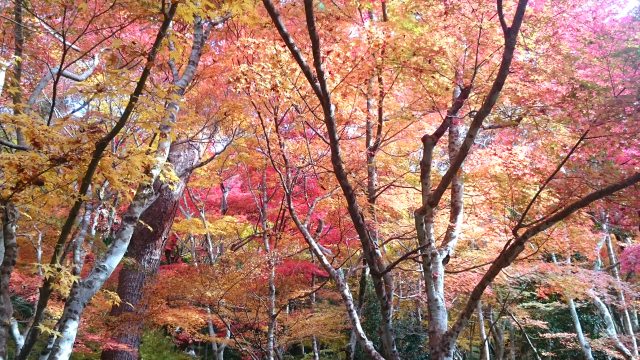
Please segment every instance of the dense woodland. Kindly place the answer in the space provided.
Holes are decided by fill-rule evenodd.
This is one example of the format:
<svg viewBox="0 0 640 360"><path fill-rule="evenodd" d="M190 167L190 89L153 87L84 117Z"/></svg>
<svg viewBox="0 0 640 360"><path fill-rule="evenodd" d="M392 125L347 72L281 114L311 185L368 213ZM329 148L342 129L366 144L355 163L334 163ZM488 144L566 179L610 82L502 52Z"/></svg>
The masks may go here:
<svg viewBox="0 0 640 360"><path fill-rule="evenodd" d="M133 359L375 359L510 359L639 359L640 244L640 13L629 1L525 0L0 0L0 360Z"/></svg>

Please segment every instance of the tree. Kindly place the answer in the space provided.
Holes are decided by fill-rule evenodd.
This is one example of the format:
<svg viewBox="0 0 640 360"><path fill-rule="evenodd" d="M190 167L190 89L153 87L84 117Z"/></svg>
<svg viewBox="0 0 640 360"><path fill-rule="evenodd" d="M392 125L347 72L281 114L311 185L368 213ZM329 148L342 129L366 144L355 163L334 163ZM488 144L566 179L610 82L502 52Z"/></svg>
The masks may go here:
<svg viewBox="0 0 640 360"><path fill-rule="evenodd" d="M178 179L177 183L170 184L159 180L154 184L155 192L159 194L140 217L143 224L137 225L132 236L132 241L127 250L127 254L136 263L119 271L119 284L118 293L121 303L112 310L112 315L116 316L126 312L133 312L139 303L146 276L155 274L159 264L162 250L177 209L178 200L183 196L184 190L193 170L206 164L210 159L200 161L206 146L206 137L212 138L216 136L215 130L209 130L197 141L190 141L188 136L173 142L169 151L168 159ZM225 21L226 17L213 21L204 21L200 15L195 14L193 39L187 64L180 75L173 59L168 62L174 77L173 98L166 109L179 108L179 99L184 96L187 88L193 81L206 43L213 28ZM113 350L104 350L102 359L136 359L135 351L140 347L141 329L141 322L133 323L125 324L116 341L120 345L127 345L135 352L132 354L121 347ZM216 129L216 123L207 126ZM214 152L213 158L218 154Z"/></svg>

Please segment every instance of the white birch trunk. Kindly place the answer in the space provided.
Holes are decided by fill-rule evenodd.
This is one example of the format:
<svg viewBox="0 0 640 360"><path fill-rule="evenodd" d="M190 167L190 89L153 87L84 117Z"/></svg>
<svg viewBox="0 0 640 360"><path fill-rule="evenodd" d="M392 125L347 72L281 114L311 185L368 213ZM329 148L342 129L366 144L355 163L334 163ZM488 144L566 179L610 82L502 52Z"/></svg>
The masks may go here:
<svg viewBox="0 0 640 360"><path fill-rule="evenodd" d="M86 252L84 249L84 241L89 231L89 224L90 224L93 211L93 205L90 201L85 204L85 211L82 218L80 226L80 230L77 235L73 241L73 269L72 271L73 275L79 276L81 274L85 259Z"/></svg>
<svg viewBox="0 0 640 360"><path fill-rule="evenodd" d="M498 319L494 319L493 310L491 306L488 306L487 313L488 311L488 321L490 325L489 330L493 339L494 344L494 348L495 360L503 360L505 355L504 329L504 323Z"/></svg>
<svg viewBox="0 0 640 360"><path fill-rule="evenodd" d="M312 338L312 354L313 360L319 360L319 346L317 337L314 335ZM315 311L316 297L316 293L314 292L310 295L311 309L313 311ZM315 289L316 281L315 275L312 274L312 278L311 285L312 289ZM355 342L355 336L352 331L350 334L350 343L352 338L353 338ZM319 225L319 231L316 231L316 234L318 234L323 230ZM313 260L313 253L311 253L312 263L316 263ZM348 356L352 356L350 352Z"/></svg>
<svg viewBox="0 0 640 360"><path fill-rule="evenodd" d="M215 360L224 360L224 351L226 347L226 343L219 344L215 339L217 336L211 320L211 312L210 307L207 306L207 313L209 316L207 319L207 326L210 338L211 338L211 344L213 355ZM225 339L229 339L231 334L229 329L227 327L226 331L226 335Z"/></svg>
<svg viewBox="0 0 640 360"><path fill-rule="evenodd" d="M369 275L369 267L367 266L365 261L363 261L363 267L359 282L359 286L358 297L356 305L356 310L359 316L361 314L364 301L364 296L366 289L366 282ZM355 328L351 328L350 337L347 350L348 352L348 360L355 360L355 355L356 347L358 340ZM313 258L313 252L312 255Z"/></svg>
<svg viewBox="0 0 640 360"><path fill-rule="evenodd" d="M567 297L567 302L574 327L576 334L578 342L584 355L586 360L593 360L592 350L590 345L584 334L578 315L574 299L568 296ZM553 263L558 265L557 259L555 253L552 253L551 255ZM567 264L571 264L571 259L570 256L567 260Z"/></svg>
<svg viewBox="0 0 640 360"><path fill-rule="evenodd" d="M42 351L41 352L38 358L40 360L47 360L54 345L57 338L57 336L53 335L52 334L47 341L46 345Z"/></svg>
<svg viewBox="0 0 640 360"><path fill-rule="evenodd" d="M0 60L0 95L2 95L3 90L5 82L6 74L7 70L9 66L9 62L4 60Z"/></svg>
<svg viewBox="0 0 640 360"><path fill-rule="evenodd" d="M631 318L629 310L624 292L622 288L622 283L619 270L617 257L612 244L610 231L606 218L602 223L605 234L604 237L611 269L612 274L616 282L616 290L621 307L622 319L625 334L629 335L631 339L632 350L633 356L638 357L638 347L633 328L633 324Z"/></svg>
<svg viewBox="0 0 640 360"><path fill-rule="evenodd" d="M267 310L268 314L267 348L267 356L268 360L273 360L275 355L276 342L275 335L276 328L277 324L275 304L276 300L275 272L274 260L271 258L272 254L270 253L266 256L270 257L268 261L269 273L269 278L268 285L269 289L268 302L268 306Z"/></svg>
<svg viewBox="0 0 640 360"><path fill-rule="evenodd" d="M429 203L431 195L431 169L436 138L426 135L422 140L423 144L423 152L420 164L421 174L422 205L425 210L423 214L416 214L415 219L419 245L422 249L422 273L425 284L429 322L429 343L431 353L436 354L437 350L443 343L444 336L448 329L448 312L446 306L444 290L444 267L453 253L459 237L463 218L463 194L464 190L461 166L453 176L451 186L451 194L449 222L440 250L436 242L434 225L435 221L435 210ZM462 142L461 123L457 116L458 111L452 107L447 113L450 120L448 143L448 153L451 163L456 158ZM458 86L453 95L454 104L460 95ZM446 351L448 357L452 356L452 351Z"/></svg>
<svg viewBox="0 0 640 360"><path fill-rule="evenodd" d="M313 336L312 339L312 355L313 360L318 360L320 359L319 355L319 351L318 342L316 336Z"/></svg>
<svg viewBox="0 0 640 360"><path fill-rule="evenodd" d="M102 360L125 360L136 358L142 334L142 321L145 311L144 306L140 307L141 291L146 280L157 272L163 241L166 237L171 226L179 200L183 196L185 188L193 169L197 164L207 143L199 141L175 142L169 153L168 158L179 180L172 187L157 180L154 186L158 196L140 217L148 224L152 224L151 231L140 226L135 229L128 249L129 256L141 266L137 267L123 268L119 275L118 294L123 301L120 305L112 308L111 315L119 317L126 313L136 312L137 316L122 320L120 326L112 335L115 342L126 345L129 349L104 349L101 355ZM178 109L177 105L194 78L202 53L203 48L211 30L215 25L221 23L225 17L209 23L197 16L194 20L193 40L188 62L181 76L172 58L168 62L174 76L174 84L171 97L174 101L167 106L167 115L172 118L168 123L176 122ZM197 263L195 251L195 238L190 235L194 263Z"/></svg>
<svg viewBox="0 0 640 360"><path fill-rule="evenodd" d="M37 272L38 276L43 276L42 257L43 252L42 251L42 239L43 235L41 231L37 228L36 229L37 234L36 247L36 254L37 268Z"/></svg>
<svg viewBox="0 0 640 360"><path fill-rule="evenodd" d="M0 212L2 215L2 230L4 242L4 259L0 268L0 359L7 359L7 344L12 330L13 308L11 301L10 290L9 286L12 273L16 264L18 253L18 249L16 235L17 224L19 213L15 205L10 202L0 203L1 208Z"/></svg>
<svg viewBox="0 0 640 360"><path fill-rule="evenodd" d="M19 352L22 348L24 344L25 339L23 335L21 333L19 329L17 319L13 318L12 317L10 325L11 329L11 334L15 342L16 349L16 353L20 353Z"/></svg>
<svg viewBox="0 0 640 360"><path fill-rule="evenodd" d="M603 319L605 327L605 332L607 335L614 343L615 348L627 359L632 359L634 357L629 349L621 342L619 338L616 330L614 321L608 308L604 302L592 291L590 294L593 300L594 304L599 311Z"/></svg>
<svg viewBox="0 0 640 360"><path fill-rule="evenodd" d="M490 360L489 343L488 338L485 327L484 315L482 306L482 302L478 302L477 308L478 320L479 329L481 342L480 351L481 349L481 355L480 360Z"/></svg>
<svg viewBox="0 0 640 360"><path fill-rule="evenodd" d="M291 217L312 251L324 269L336 283L337 288L347 310L347 314L358 341L361 346L370 359L377 360L386 360L378 352L368 338L362 326L358 312L357 312L349 286L341 270L336 270L325 255L316 241L309 231L306 225L301 222L297 215L292 203L291 194L287 192L287 203ZM286 184L283 177L281 180Z"/></svg>
<svg viewBox="0 0 640 360"><path fill-rule="evenodd" d="M451 197L450 204L449 223L445 234L445 238L443 242L445 254L445 256L452 256L459 238L464 217L464 205L463 198L464 192L463 167L461 166L457 173L453 177L451 183ZM458 118L458 112L449 115L452 117L448 137L448 154L450 162L454 161L458 151L462 142L462 120ZM454 100L460 95L457 89L454 93Z"/></svg>
<svg viewBox="0 0 640 360"><path fill-rule="evenodd" d="M61 335L56 341L48 359L67 360L71 354L77 333L81 315L90 300L94 296L111 274L124 256L134 228L138 221L140 215L148 205L153 194L143 184L139 189L132 203L123 218L122 228L116 233L114 241L102 259L96 262L91 272L86 278L75 284L67 301L59 324L59 331Z"/></svg>
<svg viewBox="0 0 640 360"><path fill-rule="evenodd" d="M575 303L573 299L569 297L568 301L569 309L576 333L578 342L580 346L584 356L586 360L593 360L593 357L591 347L588 341L584 335L578 315Z"/></svg>

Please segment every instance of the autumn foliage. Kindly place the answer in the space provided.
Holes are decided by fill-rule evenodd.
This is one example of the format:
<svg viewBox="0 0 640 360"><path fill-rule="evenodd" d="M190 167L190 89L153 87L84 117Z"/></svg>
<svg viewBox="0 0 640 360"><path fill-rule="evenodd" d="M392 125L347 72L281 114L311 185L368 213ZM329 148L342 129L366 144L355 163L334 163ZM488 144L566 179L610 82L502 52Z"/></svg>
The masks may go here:
<svg viewBox="0 0 640 360"><path fill-rule="evenodd" d="M571 359L638 358L640 279L640 135L640 12L632 3L564 0L379 1L117 0L73 3L65 0L0 1L0 351L0 359L286 359Z"/></svg>

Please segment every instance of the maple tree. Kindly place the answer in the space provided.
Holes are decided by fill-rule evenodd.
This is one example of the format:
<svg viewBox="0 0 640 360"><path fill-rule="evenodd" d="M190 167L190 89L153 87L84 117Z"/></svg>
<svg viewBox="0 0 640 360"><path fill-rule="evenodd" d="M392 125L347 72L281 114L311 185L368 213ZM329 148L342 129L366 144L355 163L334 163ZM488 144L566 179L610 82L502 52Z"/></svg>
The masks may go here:
<svg viewBox="0 0 640 360"><path fill-rule="evenodd" d="M16 0L0 3L0 205L2 212L0 259L0 359L161 358L147 342L174 349L169 357L273 359L294 358L398 359L517 358L638 358L638 200L640 20L624 1L605 4L567 0L381 1L321 1L275 2L190 0L149 2L121 0L72 3L62 0Z"/></svg>

